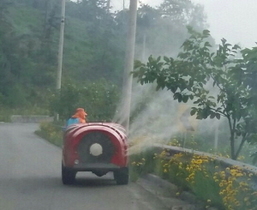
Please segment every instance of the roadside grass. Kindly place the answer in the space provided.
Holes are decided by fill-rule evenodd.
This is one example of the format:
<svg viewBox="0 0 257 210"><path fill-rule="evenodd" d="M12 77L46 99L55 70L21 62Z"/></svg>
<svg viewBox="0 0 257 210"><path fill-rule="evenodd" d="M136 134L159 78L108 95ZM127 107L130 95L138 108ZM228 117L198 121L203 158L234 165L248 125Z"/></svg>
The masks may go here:
<svg viewBox="0 0 257 210"><path fill-rule="evenodd" d="M257 175L243 171L241 168L233 166L225 168L220 165L217 161L209 157L199 155L179 153L172 156L165 150L158 153L150 149L149 149L138 154L134 154L130 157L131 161L130 165L131 175L133 177L132 181L141 176L148 173L152 173L178 186L180 190L191 192L199 199L205 202L206 208L212 206L216 207L220 210L252 210L256 209L257 202L255 198L254 198L257 194L251 187L253 180Z"/></svg>
<svg viewBox="0 0 257 210"><path fill-rule="evenodd" d="M63 142L62 143L63 133L62 126L58 124L50 122L43 122L39 124L41 125L40 126L39 130L35 131L36 134L41 137L45 139L51 143L57 146L61 147Z"/></svg>
<svg viewBox="0 0 257 210"><path fill-rule="evenodd" d="M11 121L10 116L11 115L7 112L5 111L7 110L1 109L0 110L0 122L10 122Z"/></svg>

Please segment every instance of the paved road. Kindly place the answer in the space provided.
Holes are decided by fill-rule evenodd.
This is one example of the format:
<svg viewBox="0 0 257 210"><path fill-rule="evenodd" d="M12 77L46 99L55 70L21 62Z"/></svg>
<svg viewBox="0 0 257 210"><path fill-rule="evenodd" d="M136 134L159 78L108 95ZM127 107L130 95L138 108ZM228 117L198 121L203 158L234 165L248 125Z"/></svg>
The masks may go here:
<svg viewBox="0 0 257 210"><path fill-rule="evenodd" d="M75 185L71 186L64 186L61 182L61 149L36 136L33 132L38 128L38 124L12 124L4 123L0 125L0 209L3 210L140 210L160 210L164 209L152 196L147 194L141 187L136 184L132 183L126 186L120 186L116 185L111 174L106 175L105 177L99 178L90 173L78 173L77 181Z"/></svg>

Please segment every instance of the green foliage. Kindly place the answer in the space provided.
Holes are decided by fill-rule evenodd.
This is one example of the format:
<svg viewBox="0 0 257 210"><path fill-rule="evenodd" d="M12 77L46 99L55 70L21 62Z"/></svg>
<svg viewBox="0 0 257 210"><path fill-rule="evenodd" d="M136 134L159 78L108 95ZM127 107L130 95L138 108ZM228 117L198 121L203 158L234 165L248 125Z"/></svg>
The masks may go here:
<svg viewBox="0 0 257 210"><path fill-rule="evenodd" d="M257 195L252 186L254 182L256 174L246 171L238 166L227 166L227 167L220 163L218 159L202 155L198 155L191 153L179 153L173 154L167 150L157 152L156 149L148 149L147 153L139 151L137 154L133 154L133 159L131 163L131 170L139 176L145 174L141 172L154 173L158 176L165 179L178 186L179 191L175 194L179 197L180 195L180 191L188 191L194 194L196 197L204 202L206 208L213 206L219 209L233 209L237 210L246 209L254 209L256 205L256 201L253 197ZM147 155L149 154L154 154L151 156Z"/></svg>
<svg viewBox="0 0 257 210"><path fill-rule="evenodd" d="M197 29L201 30L206 27L205 22L205 17L203 12L201 6L195 4L191 1L187 0L166 0L158 7L153 8L146 4L141 4L138 10L137 24L137 38L138 48L137 53L141 53L137 56L145 61L145 54L149 53L156 56L161 55L173 55L179 48L188 35L186 30L186 26L190 25Z"/></svg>
<svg viewBox="0 0 257 210"><path fill-rule="evenodd" d="M157 90L166 88L172 92L175 101L187 103L190 99L194 105L191 110L191 115L196 115L198 119L215 118L219 119L222 116L227 118L230 130L230 140L231 155L232 159L236 159L240 152L245 141L254 142L257 132L255 124L257 120L256 112L254 108L256 100L256 85L255 80L256 68L252 67L256 65L256 60L254 56L257 50L242 50L243 58L240 58L240 47L237 45L232 46L223 38L215 53L213 52L211 44L207 40L210 35L208 30L204 30L201 34L190 27L187 28L191 36L183 43L181 51L176 59L164 56L162 60L160 56L156 58L150 56L147 63L136 62L133 74L141 84L157 82ZM236 149L236 138L241 137L240 145Z"/></svg>
<svg viewBox="0 0 257 210"><path fill-rule="evenodd" d="M142 152L139 154L134 154L130 155L130 162L129 160L130 168L130 178L132 181L136 181L139 177L149 173L152 173L155 169L156 165L156 161L154 157L155 156L152 150L149 149Z"/></svg>
<svg viewBox="0 0 257 210"><path fill-rule="evenodd" d="M118 99L118 89L122 84L128 14L127 10L112 12L108 6L108 0L100 0L66 1L65 35L62 80L64 89L62 93L55 93L51 96L55 87L59 38L60 12L60 0L1 0L0 6L0 105L5 107L18 108L35 106L47 110L51 100L51 112L59 111L63 119L68 117L77 106L85 107L89 113L89 120L110 120L115 111L115 104ZM146 43L150 51L157 49L162 50L169 50L180 43L172 38L172 45L167 44L171 36L178 37L186 37L186 32L184 28L185 22L181 20L188 16L185 24L190 24L193 18L191 10L197 9L195 5L187 1L182 3L177 2L179 6L174 17L173 11L165 12L165 18L163 14L166 7L154 8L145 5L141 5L138 12L139 18L137 34L139 46L143 36L147 35ZM109 82L102 82L101 78ZM199 26L203 23L200 19ZM175 26L177 30L171 30ZM137 48L138 53L141 50Z"/></svg>
<svg viewBox="0 0 257 210"><path fill-rule="evenodd" d="M44 97L40 98L41 95L45 96L49 89L55 88L55 81L57 65L57 57L59 38L60 4L58 0L47 0L37 1L31 0L9 1L5 0L0 2L0 63L1 67L0 76L0 92L1 98L0 102L5 106L19 107L32 105L38 101L41 106L47 108L48 100ZM71 83L76 83L88 81L93 82L99 82L99 78L105 78L117 84L121 85L121 80L124 50L123 44L125 39L116 29L116 24L111 13L109 13L103 5L105 1L98 1L94 10L84 1L83 8L79 3L71 2L67 2L66 9L68 15L66 16L65 35L63 72L64 80L68 78ZM77 17L76 14L87 14L85 10L91 12L94 16L89 20L82 17ZM103 21L97 19L100 12ZM89 3L95 3L95 1L86 1ZM35 93L37 98L32 98ZM99 22L98 26L95 22Z"/></svg>
<svg viewBox="0 0 257 210"><path fill-rule="evenodd" d="M116 107L118 103L120 97L119 93L120 93L116 85L114 85L104 80L100 80L100 81L95 83L91 83L87 86L84 87L82 91L82 101L81 103L85 104L86 110L87 110L89 115L88 118L91 121L111 121L115 113Z"/></svg>
<svg viewBox="0 0 257 210"><path fill-rule="evenodd" d="M56 124L45 122L40 124L40 129L35 132L37 135L58 146L62 146L62 142L63 132L61 126L56 125Z"/></svg>
<svg viewBox="0 0 257 210"><path fill-rule="evenodd" d="M55 112L59 113L61 119L65 120L69 118L74 112L76 108L80 107L85 108L88 114L88 121L111 121L114 115L118 101L119 97L119 92L116 86L102 79L98 82L94 83L85 83L83 86L81 85L68 84L63 86L60 92L56 94L53 94L50 105L51 109L53 113Z"/></svg>

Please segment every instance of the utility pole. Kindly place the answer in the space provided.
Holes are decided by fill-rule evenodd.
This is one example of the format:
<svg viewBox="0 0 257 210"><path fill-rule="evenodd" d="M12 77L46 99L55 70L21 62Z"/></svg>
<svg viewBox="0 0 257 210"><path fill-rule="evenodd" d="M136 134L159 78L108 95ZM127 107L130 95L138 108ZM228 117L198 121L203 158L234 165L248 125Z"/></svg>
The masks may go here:
<svg viewBox="0 0 257 210"><path fill-rule="evenodd" d="M61 15L60 32L59 44L58 59L58 65L57 74L56 85L56 89L59 90L61 89L62 69L63 59L63 51L64 39L64 35L65 17L65 6L66 0L60 0L62 1L61 8Z"/></svg>
<svg viewBox="0 0 257 210"><path fill-rule="evenodd" d="M62 70L63 62L63 51L64 39L64 35L65 17L65 6L66 0L61 0L61 15L60 32L59 44L58 59L58 64L56 82L56 86L57 94L59 94L59 92L61 89ZM59 119L59 115L57 112L55 115L55 120L58 121Z"/></svg>
<svg viewBox="0 0 257 210"><path fill-rule="evenodd" d="M132 78L131 71L133 71L134 65L135 44L136 29L137 9L137 1L139 0L130 0L129 15L129 25L127 39L126 54L125 61L125 65L123 79L123 105L122 103L123 109L122 109L124 116L124 120L123 125L126 129L127 133L129 133L129 126L130 120L129 122L130 114L131 99L132 85Z"/></svg>

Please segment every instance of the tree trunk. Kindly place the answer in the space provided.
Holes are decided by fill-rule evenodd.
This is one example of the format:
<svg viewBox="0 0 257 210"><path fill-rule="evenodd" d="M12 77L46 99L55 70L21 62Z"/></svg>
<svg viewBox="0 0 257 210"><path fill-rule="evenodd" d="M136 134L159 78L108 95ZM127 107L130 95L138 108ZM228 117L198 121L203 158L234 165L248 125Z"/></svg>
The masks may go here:
<svg viewBox="0 0 257 210"><path fill-rule="evenodd" d="M235 145L234 142L235 144L234 139L235 141L234 136L231 132L230 142L231 154L231 159L235 160L235 147L234 149Z"/></svg>
<svg viewBox="0 0 257 210"><path fill-rule="evenodd" d="M235 136L234 138L235 132L235 120L233 120L233 126L232 124L232 120L230 116L228 114L227 118L229 123L230 133L230 147L231 155L231 159L235 160Z"/></svg>

